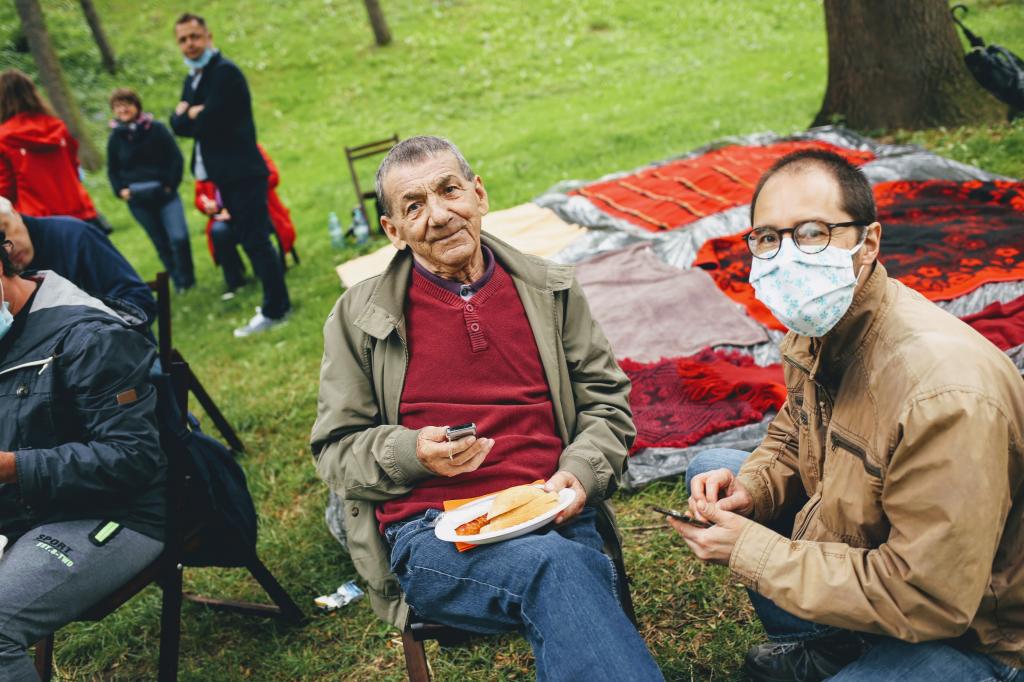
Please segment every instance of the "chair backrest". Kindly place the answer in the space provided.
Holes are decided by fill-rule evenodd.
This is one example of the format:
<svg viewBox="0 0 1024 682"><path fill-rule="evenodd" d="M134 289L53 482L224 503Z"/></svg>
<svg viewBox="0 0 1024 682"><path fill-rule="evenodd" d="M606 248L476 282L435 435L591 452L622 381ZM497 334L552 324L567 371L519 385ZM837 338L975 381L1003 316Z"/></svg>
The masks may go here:
<svg viewBox="0 0 1024 682"><path fill-rule="evenodd" d="M170 302L170 280L167 272L159 272L153 281L147 282L148 287L156 293L158 312L157 322L158 326L158 354L162 366L169 368L172 362L172 348L173 350Z"/></svg>
<svg viewBox="0 0 1024 682"><path fill-rule="evenodd" d="M364 216L372 227L374 223L370 219L366 209L366 199L375 199L375 191L362 191L360 185L354 162L360 159L385 154L401 140L396 132L390 137L352 147L345 146L346 157L357 199L362 210ZM381 216L377 215L378 221Z"/></svg>

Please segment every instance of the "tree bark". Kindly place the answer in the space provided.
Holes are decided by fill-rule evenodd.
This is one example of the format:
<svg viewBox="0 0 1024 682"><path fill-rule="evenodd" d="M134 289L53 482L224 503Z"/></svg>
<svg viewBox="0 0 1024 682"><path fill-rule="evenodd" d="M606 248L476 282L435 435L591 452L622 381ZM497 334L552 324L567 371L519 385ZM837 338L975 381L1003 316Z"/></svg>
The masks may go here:
<svg viewBox="0 0 1024 682"><path fill-rule="evenodd" d="M58 116L64 121L70 132L79 142L79 160L87 170L96 170L102 167L102 158L97 149L88 136L78 108L69 90L47 30L44 17L38 0L14 0L20 18L21 24L39 73L39 78L50 102Z"/></svg>
<svg viewBox="0 0 1024 682"><path fill-rule="evenodd" d="M114 51L107 38L103 29L98 12L96 10L92 0L79 0L94 39L101 54L102 64L104 69L111 74L115 74L117 65Z"/></svg>
<svg viewBox="0 0 1024 682"><path fill-rule="evenodd" d="M904 128L911 129L993 122L1006 119L1007 108L981 87L967 69L963 61L963 52L950 17L948 0L824 0L828 43L828 83L822 106L813 124L820 125L836 122L861 130Z"/></svg>
<svg viewBox="0 0 1024 682"><path fill-rule="evenodd" d="M384 46L390 43L392 38L378 0L364 0L377 45Z"/></svg>

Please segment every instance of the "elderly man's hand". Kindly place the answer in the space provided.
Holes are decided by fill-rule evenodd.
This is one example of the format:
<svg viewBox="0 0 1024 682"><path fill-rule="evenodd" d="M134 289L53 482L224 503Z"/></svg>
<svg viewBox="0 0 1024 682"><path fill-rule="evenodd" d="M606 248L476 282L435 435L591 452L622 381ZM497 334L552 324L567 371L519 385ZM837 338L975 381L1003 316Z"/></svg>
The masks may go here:
<svg viewBox="0 0 1024 682"><path fill-rule="evenodd" d="M694 476L690 484L689 510L696 520L706 520L699 511L699 505L703 503L717 503L720 510L730 511L745 516L750 516L753 511L753 500L751 495L742 485L738 483L733 472L725 467Z"/></svg>
<svg viewBox="0 0 1024 682"><path fill-rule="evenodd" d="M445 427L431 426L420 430L417 437L416 454L420 462L428 469L439 476L451 477L476 470L480 466L496 442L492 439L470 436L448 443Z"/></svg>
<svg viewBox="0 0 1024 682"><path fill-rule="evenodd" d="M686 543L698 558L707 562L728 565L733 549L745 526L753 521L731 512L719 509L714 503L701 502L696 505L702 517L713 524L710 528L703 528L667 517L668 522L682 537Z"/></svg>
<svg viewBox="0 0 1024 682"><path fill-rule="evenodd" d="M550 492L557 492L565 488L572 488L576 494L575 499L571 505L556 516L555 523L560 524L572 519L582 511L586 502L586 492L575 475L567 471L558 471L544 485L544 490Z"/></svg>
<svg viewBox="0 0 1024 682"><path fill-rule="evenodd" d="M175 114L180 115L184 114L189 108L189 102L182 100L176 105L175 110Z"/></svg>
<svg viewBox="0 0 1024 682"><path fill-rule="evenodd" d="M199 104L201 105L195 105L188 108L188 117L193 120L205 109L205 105Z"/></svg>

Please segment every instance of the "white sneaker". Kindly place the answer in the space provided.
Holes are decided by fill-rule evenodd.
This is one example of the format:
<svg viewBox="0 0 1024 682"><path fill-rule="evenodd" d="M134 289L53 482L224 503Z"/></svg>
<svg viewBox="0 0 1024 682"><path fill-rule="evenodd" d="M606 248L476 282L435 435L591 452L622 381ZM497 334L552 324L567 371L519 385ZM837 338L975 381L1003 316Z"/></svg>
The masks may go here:
<svg viewBox="0 0 1024 682"><path fill-rule="evenodd" d="M225 291L221 296L221 301L228 301L234 299L236 295L233 290Z"/></svg>
<svg viewBox="0 0 1024 682"><path fill-rule="evenodd" d="M235 329L233 334L237 338L243 338L255 334L263 332L286 322L288 317L288 313L277 319L265 317L258 307L257 312L245 326Z"/></svg>

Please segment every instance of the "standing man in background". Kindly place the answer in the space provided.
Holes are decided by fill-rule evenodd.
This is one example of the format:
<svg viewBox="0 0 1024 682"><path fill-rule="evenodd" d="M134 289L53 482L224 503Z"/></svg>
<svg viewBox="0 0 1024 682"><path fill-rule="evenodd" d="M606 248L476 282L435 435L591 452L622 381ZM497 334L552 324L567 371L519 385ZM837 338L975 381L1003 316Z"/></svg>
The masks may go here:
<svg viewBox="0 0 1024 682"><path fill-rule="evenodd" d="M267 167L257 147L250 93L244 76L238 67L216 49L205 21L201 16L185 13L175 23L176 40L190 71L185 78L181 98L171 118L171 125L176 134L196 139L190 165L197 180L212 180L220 190L224 206L232 216L231 226L252 264L254 272L262 283L264 296L262 305L246 325L235 330L235 337L244 337L267 330L285 321L291 308L282 265L269 239L272 229L267 202Z"/></svg>

